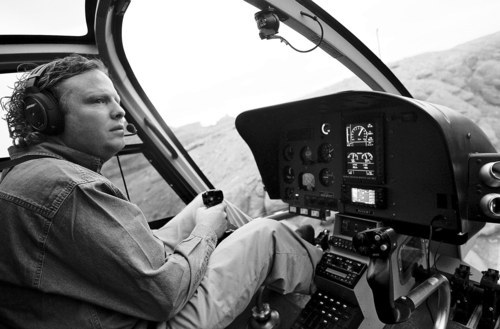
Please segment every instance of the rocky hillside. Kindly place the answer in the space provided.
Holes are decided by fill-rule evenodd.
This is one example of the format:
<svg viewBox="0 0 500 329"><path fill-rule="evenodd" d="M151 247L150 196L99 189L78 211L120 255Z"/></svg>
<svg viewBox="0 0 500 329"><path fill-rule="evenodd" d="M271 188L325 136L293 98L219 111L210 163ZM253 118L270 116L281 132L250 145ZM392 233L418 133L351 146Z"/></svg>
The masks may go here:
<svg viewBox="0 0 500 329"><path fill-rule="evenodd" d="M462 113L472 119L483 129L497 149L500 151L500 32L473 41L443 52L426 54L395 63L392 67L397 75L409 89L415 98L445 105Z"/></svg>

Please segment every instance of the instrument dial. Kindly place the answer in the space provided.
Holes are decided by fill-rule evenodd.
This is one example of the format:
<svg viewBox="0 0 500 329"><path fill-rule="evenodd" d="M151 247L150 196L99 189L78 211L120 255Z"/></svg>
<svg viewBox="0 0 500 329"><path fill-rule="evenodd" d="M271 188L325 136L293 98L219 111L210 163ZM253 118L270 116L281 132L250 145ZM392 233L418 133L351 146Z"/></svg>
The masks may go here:
<svg viewBox="0 0 500 329"><path fill-rule="evenodd" d="M319 160L323 162L329 162L333 159L334 151L333 145L329 143L324 143L320 145L318 152Z"/></svg>
<svg viewBox="0 0 500 329"><path fill-rule="evenodd" d="M366 128L360 125L359 125L352 128L351 133L350 140L355 143L356 142L366 141L368 132L367 132Z"/></svg>
<svg viewBox="0 0 500 329"><path fill-rule="evenodd" d="M285 160L290 161L293 159L294 155L294 148L290 145L286 145L283 151L283 156Z"/></svg>
<svg viewBox="0 0 500 329"><path fill-rule="evenodd" d="M360 156L356 153L352 152L348 154L347 157L350 161L350 162L354 163L358 161L359 157Z"/></svg>
<svg viewBox="0 0 500 329"><path fill-rule="evenodd" d="M289 187L285 189L285 199L290 200L291 200L295 198L295 192L293 188L292 188Z"/></svg>
<svg viewBox="0 0 500 329"><path fill-rule="evenodd" d="M293 168L292 168L289 166L285 166L283 169L283 175L285 183L291 183L293 182L295 178L295 174Z"/></svg>
<svg viewBox="0 0 500 329"><path fill-rule="evenodd" d="M364 162L367 163L372 163L373 159L373 155L369 152L365 152L367 153L363 153L361 157Z"/></svg>
<svg viewBox="0 0 500 329"><path fill-rule="evenodd" d="M305 146L301 151L301 157L303 161L304 164L308 164L312 162L312 159L313 153L310 147L309 146Z"/></svg>
<svg viewBox="0 0 500 329"><path fill-rule="evenodd" d="M375 135L374 126L372 123L361 123L357 124L350 124L346 126L346 137L347 135L346 145L347 147L362 146L369 147L374 146L374 139Z"/></svg>
<svg viewBox="0 0 500 329"><path fill-rule="evenodd" d="M333 173L330 169L326 168L325 168L320 171L319 178L321 184L326 187L331 186L334 182L335 181L335 177Z"/></svg>

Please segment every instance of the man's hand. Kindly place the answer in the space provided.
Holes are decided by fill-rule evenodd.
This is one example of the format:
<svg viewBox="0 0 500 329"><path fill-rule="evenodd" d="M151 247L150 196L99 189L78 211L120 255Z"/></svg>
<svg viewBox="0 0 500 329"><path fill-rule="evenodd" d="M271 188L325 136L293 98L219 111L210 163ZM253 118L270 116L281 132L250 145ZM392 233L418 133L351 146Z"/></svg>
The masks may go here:
<svg viewBox="0 0 500 329"><path fill-rule="evenodd" d="M212 228L216 234L218 239L222 237L225 232L227 228L227 223L226 204L222 203L208 208L204 206L197 209L196 216L196 223Z"/></svg>

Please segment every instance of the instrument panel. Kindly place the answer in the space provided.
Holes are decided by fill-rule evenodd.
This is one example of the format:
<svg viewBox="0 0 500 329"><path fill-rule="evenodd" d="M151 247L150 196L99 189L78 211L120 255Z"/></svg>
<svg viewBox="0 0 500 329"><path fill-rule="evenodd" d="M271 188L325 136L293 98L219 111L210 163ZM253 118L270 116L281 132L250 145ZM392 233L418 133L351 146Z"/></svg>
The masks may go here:
<svg viewBox="0 0 500 329"><path fill-rule="evenodd" d="M347 200L351 203L371 208L385 208L385 191L380 185L384 183L384 118L383 113L367 113L363 115L348 115L340 113L334 113L314 121L309 120L309 124L306 128L302 120L296 123L292 121L284 127L280 141L280 148L283 152L279 162L282 169L282 192L283 200L290 203L291 211L314 217L321 218L327 214L329 210L338 211L339 203Z"/></svg>
<svg viewBox="0 0 500 329"><path fill-rule="evenodd" d="M253 152L266 189L271 198L279 198L289 204L289 212L322 219L334 212L380 221L403 234L428 237L430 224L438 225L439 231L433 235L434 239L459 244L465 243L470 235L478 231L484 224L467 222L467 186L468 154L495 151L483 132L473 123L453 110L432 104L379 92L353 92L346 92L244 112L236 119L236 127Z"/></svg>

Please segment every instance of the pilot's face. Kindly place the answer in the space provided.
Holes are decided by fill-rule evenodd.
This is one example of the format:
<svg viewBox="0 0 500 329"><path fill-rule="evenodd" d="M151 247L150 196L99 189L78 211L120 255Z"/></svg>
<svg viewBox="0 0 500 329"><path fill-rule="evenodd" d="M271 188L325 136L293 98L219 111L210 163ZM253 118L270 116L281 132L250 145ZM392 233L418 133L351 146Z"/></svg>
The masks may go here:
<svg viewBox="0 0 500 329"><path fill-rule="evenodd" d="M64 113L64 130L60 137L66 145L77 150L96 156L105 161L107 160L124 147L124 111L120 105L120 100L112 82L106 74L98 70L92 70L65 80L57 87L60 97L60 104Z"/></svg>

